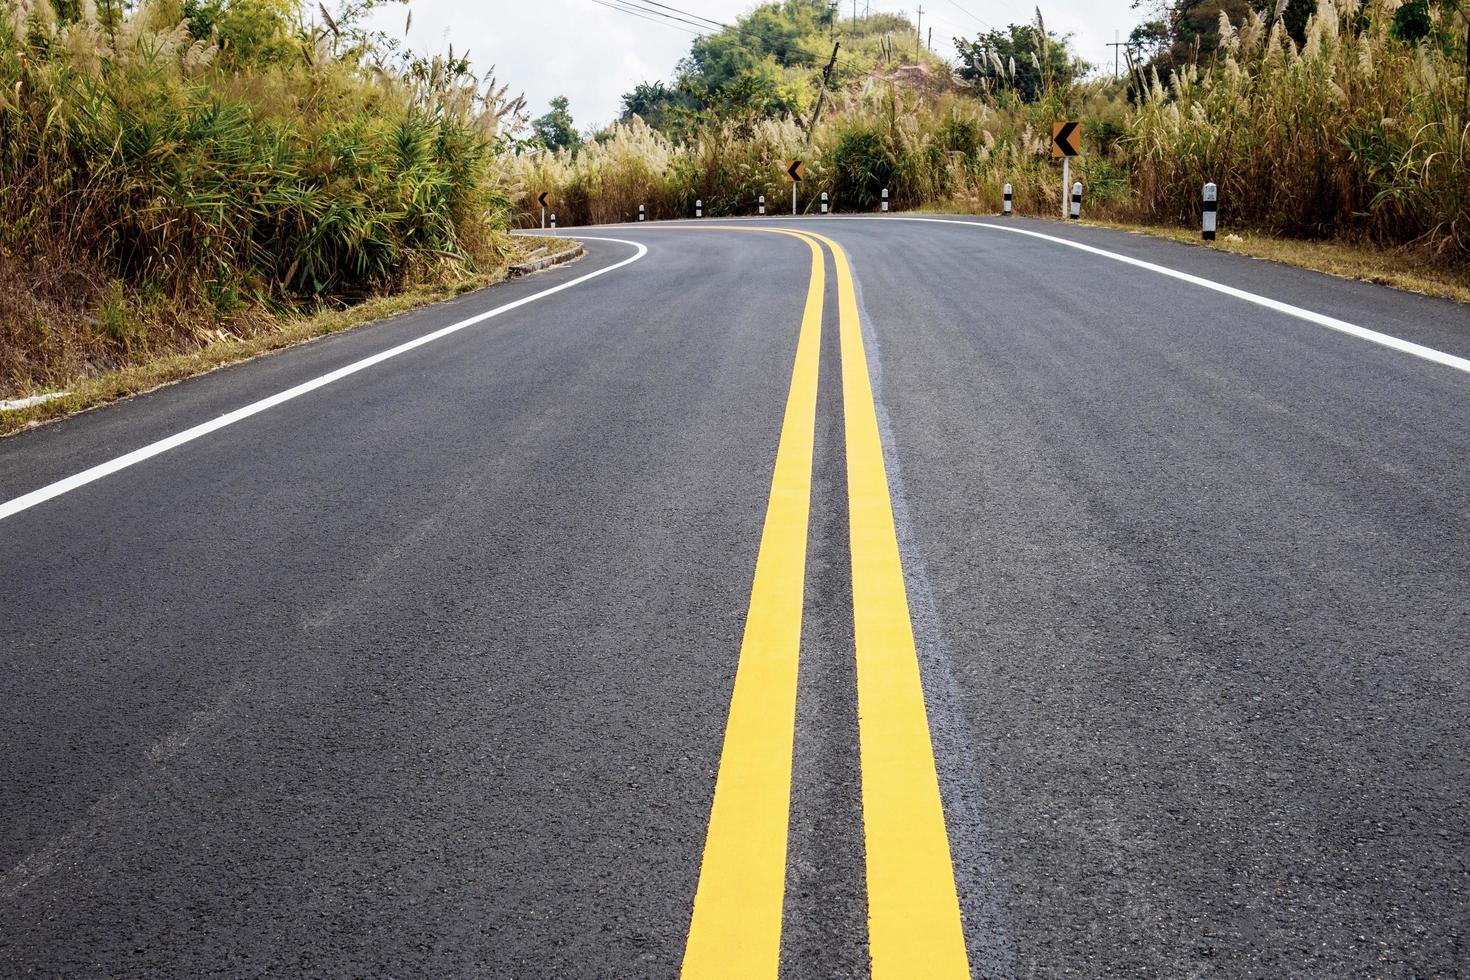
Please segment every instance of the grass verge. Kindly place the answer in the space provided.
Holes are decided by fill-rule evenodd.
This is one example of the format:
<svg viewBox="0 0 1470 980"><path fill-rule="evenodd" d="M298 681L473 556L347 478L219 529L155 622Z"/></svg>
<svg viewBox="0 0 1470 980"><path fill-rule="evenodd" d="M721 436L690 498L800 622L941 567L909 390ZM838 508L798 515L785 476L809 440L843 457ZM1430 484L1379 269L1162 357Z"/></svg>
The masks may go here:
<svg viewBox="0 0 1470 980"><path fill-rule="evenodd" d="M519 249L496 269L466 277L451 284L414 288L397 294L375 297L353 306L285 319L279 328L243 338L229 338L210 342L195 350L164 355L90 377L81 377L63 386L69 393L61 398L20 409L0 412L0 438L67 416L115 402L265 354L301 344L488 286L505 279L511 266L533 255L552 254L577 246L572 239L515 236Z"/></svg>
<svg viewBox="0 0 1470 980"><path fill-rule="evenodd" d="M1354 279L1443 299L1470 304L1470 266L1446 262L1421 251L1402 247L1372 247L1340 242L1295 240L1245 231L1224 232L1212 243L1203 242L1199 231L1102 220L1087 220L1083 224L1111 228L1282 263L1343 278Z"/></svg>
<svg viewBox="0 0 1470 980"><path fill-rule="evenodd" d="M1244 230L1222 231L1215 242L1202 241L1200 230L1099 218L1085 218L1078 224L1124 231L1285 264L1348 279L1353 279L1438 298L1470 304L1470 262L1443 258L1428 251L1404 246L1370 246L1338 241L1314 241L1286 238L1267 233ZM1000 218L999 213L976 214L961 207L940 205L904 213ZM1026 214L1019 217L1038 218L1043 216Z"/></svg>

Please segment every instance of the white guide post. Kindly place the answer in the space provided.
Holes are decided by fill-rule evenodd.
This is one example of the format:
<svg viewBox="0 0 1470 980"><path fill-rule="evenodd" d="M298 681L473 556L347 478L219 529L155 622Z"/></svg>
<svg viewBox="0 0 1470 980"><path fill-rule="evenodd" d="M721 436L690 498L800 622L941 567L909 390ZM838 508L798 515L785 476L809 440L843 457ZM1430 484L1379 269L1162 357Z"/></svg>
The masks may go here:
<svg viewBox="0 0 1470 980"><path fill-rule="evenodd" d="M1068 214L1068 200L1071 181L1070 174L1069 157L1063 156L1062 188L1061 199L1061 207L1062 219L1066 221Z"/></svg>

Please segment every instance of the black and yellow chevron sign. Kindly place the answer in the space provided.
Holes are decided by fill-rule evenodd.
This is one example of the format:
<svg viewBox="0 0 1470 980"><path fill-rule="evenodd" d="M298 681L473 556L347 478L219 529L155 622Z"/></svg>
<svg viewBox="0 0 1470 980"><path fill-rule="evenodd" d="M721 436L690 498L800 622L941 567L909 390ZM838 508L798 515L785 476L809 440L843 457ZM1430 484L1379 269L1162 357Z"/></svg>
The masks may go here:
<svg viewBox="0 0 1470 980"><path fill-rule="evenodd" d="M1075 156L1080 153L1080 123L1076 121L1058 121L1053 123L1052 157L1057 158Z"/></svg>

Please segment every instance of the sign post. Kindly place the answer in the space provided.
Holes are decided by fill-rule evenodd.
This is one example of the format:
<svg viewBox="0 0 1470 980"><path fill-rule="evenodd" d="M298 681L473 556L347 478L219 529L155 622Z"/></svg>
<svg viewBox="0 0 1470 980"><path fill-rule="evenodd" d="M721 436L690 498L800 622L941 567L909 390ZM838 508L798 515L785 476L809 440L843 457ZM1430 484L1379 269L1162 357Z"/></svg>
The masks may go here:
<svg viewBox="0 0 1470 980"><path fill-rule="evenodd" d="M1063 221L1068 218L1068 200L1071 183L1069 162L1071 157L1080 154L1080 121L1058 121L1053 123L1052 158L1061 158L1063 164L1061 206Z"/></svg>
<svg viewBox="0 0 1470 980"><path fill-rule="evenodd" d="M790 160L785 171L792 182L792 216L797 215L797 184L803 179L804 169L802 160Z"/></svg>
<svg viewBox="0 0 1470 980"><path fill-rule="evenodd" d="M545 230L547 223L547 210L549 206L548 197L549 192L544 191L539 194L537 199L541 209L541 228Z"/></svg>

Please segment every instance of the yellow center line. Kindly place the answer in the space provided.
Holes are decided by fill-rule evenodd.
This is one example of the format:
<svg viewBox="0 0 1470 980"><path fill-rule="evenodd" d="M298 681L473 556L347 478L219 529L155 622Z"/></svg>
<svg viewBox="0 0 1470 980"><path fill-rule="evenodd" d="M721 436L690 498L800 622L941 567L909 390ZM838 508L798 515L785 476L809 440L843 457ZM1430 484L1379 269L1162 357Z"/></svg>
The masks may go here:
<svg viewBox="0 0 1470 980"><path fill-rule="evenodd" d="M706 226L706 230L768 231L800 237L812 248L812 271L758 558L683 966L683 978L776 978L779 969L799 651L810 497L825 264L817 240L832 252L836 272L843 387L871 963L874 980L969 978L969 969L877 418L850 266L840 245L824 236L790 230Z"/></svg>
<svg viewBox="0 0 1470 980"><path fill-rule="evenodd" d="M774 978L778 974L786 866L799 648L803 606L825 267L820 246L797 234L812 250L811 274L753 582L682 971L685 980L708 978Z"/></svg>
<svg viewBox="0 0 1470 980"><path fill-rule="evenodd" d="M950 853L892 509L880 435L851 270L841 246L826 237L813 234L833 253L837 282L848 483L850 536L871 960L873 980L966 978L970 976Z"/></svg>

